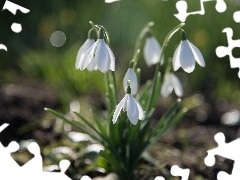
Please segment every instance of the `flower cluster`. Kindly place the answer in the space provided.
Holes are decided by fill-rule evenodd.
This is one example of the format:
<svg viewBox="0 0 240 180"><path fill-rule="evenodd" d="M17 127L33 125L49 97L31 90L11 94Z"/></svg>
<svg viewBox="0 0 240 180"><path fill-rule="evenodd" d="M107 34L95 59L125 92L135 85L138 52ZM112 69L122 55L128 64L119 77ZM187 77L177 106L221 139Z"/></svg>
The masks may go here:
<svg viewBox="0 0 240 180"><path fill-rule="evenodd" d="M195 60L201 66L205 66L204 60L199 50L191 43L187 39L186 33L182 30L182 40L174 53L172 60L164 61L164 52L168 43L173 35L184 26L183 22L171 30L163 42L162 46L152 34L150 28L155 23L149 22L140 33L135 45L133 56L123 80L123 88L126 94L118 104L118 95L115 72L115 57L110 47L110 39L107 30L102 26L89 22L92 26L88 34L88 38L79 50L76 59L76 69L82 70L87 69L90 71L95 70L99 70L104 73L104 79L106 90L106 107L107 113L104 117L104 122L92 111L92 119L86 118L78 112L74 112L73 120L53 110L47 109L53 114L62 120L66 122L82 133L86 133L95 141L104 146L104 150L99 151L100 156L111 165L111 170L115 171L120 179L133 179L133 173L140 161L145 150L156 141L168 130L180 121L187 111L187 107L179 110L181 99L177 99L161 118L156 122L155 126L152 126L152 118L158 102L159 94L166 98L174 91L178 97L183 97L183 89L179 79L173 72L182 67L184 71L189 73L193 71L195 67ZM148 67L155 65L155 72L152 81L147 81L142 88L139 88L141 70L137 66L141 49L143 49L143 56ZM94 31L98 36L96 42L93 37ZM109 170L108 167L104 167Z"/></svg>
<svg viewBox="0 0 240 180"><path fill-rule="evenodd" d="M99 26L98 33L98 38L95 43L94 39L88 38L85 42L80 48L77 55L76 62L76 69L84 70L86 68L90 71L99 69L103 73L107 72L108 70L115 71L115 58L112 51L109 47L105 42L105 38L107 37L107 33L105 29ZM142 108L138 101L133 96L137 94L138 86L138 82L136 74L133 65L134 62L131 62L129 68L126 73L123 80L123 87L127 93L124 97L116 107L112 120L115 125L121 110L127 111L127 115L131 123L135 125L137 124L138 120L143 120L145 116ZM173 69L176 72L181 66L185 72L190 73L195 69L195 60L200 66L204 67L205 63L202 55L198 48L188 41L185 31L182 30L182 39L180 43L174 53L172 61ZM164 60L163 49L157 40L152 34L149 28L144 35L146 36L145 45L144 43L143 52L144 58L147 66L151 66L159 63L160 65L164 64ZM161 95L165 98L169 96L173 89L178 97L183 97L183 89L179 79L174 73L167 70L165 75L161 90Z"/></svg>

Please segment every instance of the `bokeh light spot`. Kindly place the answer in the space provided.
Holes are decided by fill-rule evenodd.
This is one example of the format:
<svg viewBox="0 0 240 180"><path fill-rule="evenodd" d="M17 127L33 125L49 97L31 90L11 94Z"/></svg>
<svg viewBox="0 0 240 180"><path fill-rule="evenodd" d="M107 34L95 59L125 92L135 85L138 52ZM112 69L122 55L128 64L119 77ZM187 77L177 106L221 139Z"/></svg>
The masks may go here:
<svg viewBox="0 0 240 180"><path fill-rule="evenodd" d="M194 31L191 35L191 37L194 41L194 44L198 47L204 47L208 44L209 40L209 36L208 32L207 32L204 30L196 30L198 31Z"/></svg>
<svg viewBox="0 0 240 180"><path fill-rule="evenodd" d="M50 39L51 44L56 47L59 47L63 45L66 41L66 37L64 33L60 31L56 31L52 33Z"/></svg>

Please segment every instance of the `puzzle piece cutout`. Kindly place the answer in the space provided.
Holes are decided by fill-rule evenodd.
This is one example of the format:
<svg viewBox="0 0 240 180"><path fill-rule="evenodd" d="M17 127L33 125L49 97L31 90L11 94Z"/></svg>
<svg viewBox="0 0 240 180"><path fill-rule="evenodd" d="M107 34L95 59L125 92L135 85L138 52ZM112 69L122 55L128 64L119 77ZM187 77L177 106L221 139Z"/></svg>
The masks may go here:
<svg viewBox="0 0 240 180"><path fill-rule="evenodd" d="M226 4L224 0L200 0L200 4L201 8L199 11L189 12L187 12L188 6L186 1L185 0L181 0L176 3L176 9L178 10L178 14L174 14L174 16L182 22L185 22L188 16L192 15L196 15L196 14L200 15L204 15L205 13L204 2L212 1L216 1L216 4L215 9L220 13L225 12L227 8Z"/></svg>
<svg viewBox="0 0 240 180"><path fill-rule="evenodd" d="M30 10L21 6L11 2L7 0L6 1L4 5L2 10L7 10L11 12L12 14L16 15L17 10L21 11L22 13L26 13L25 14L30 12Z"/></svg>
<svg viewBox="0 0 240 180"><path fill-rule="evenodd" d="M13 141L6 147L4 147L0 141L0 160L1 158L0 165L0 179L11 179L9 180L22 179L26 180L39 179L50 180L54 179L63 180L71 180L65 173L69 166L70 166L70 162L68 160L64 160L60 161L59 166L61 171L59 172L43 172L43 169L42 164L43 164L39 145L35 142L30 142L27 148L30 153L34 155L34 157L21 167L12 157L11 154L19 150L19 146L18 142ZM0 133L6 128L9 124L4 124L0 126Z"/></svg>
<svg viewBox="0 0 240 180"><path fill-rule="evenodd" d="M188 169L183 169L176 165L175 165L171 167L171 171L170 171L172 175L176 177L180 176L181 178L181 180L188 180L190 172L190 170ZM164 180L166 179L161 176L158 176L153 180Z"/></svg>
<svg viewBox="0 0 240 180"><path fill-rule="evenodd" d="M240 23L240 11L236 11L233 16L234 20L236 23Z"/></svg>
<svg viewBox="0 0 240 180"><path fill-rule="evenodd" d="M6 123L5 123L1 125L0 128L0 133L6 128L10 125Z"/></svg>
<svg viewBox="0 0 240 180"><path fill-rule="evenodd" d="M25 14L30 12L30 10L21 6L11 2L7 0L6 1L3 7L2 12L3 10L7 10L9 11L13 14L16 15L17 11L18 10L23 13L25 13ZM18 23L14 22L15 23L12 23L11 27L12 31L16 33L20 33L22 30L22 25Z"/></svg>
<svg viewBox="0 0 240 180"><path fill-rule="evenodd" d="M229 143L226 143L225 140L225 136L224 134L220 132L215 135L214 138L218 145L218 147L207 151L208 154L204 161L207 166L213 166L215 163L215 155L218 155L234 161L233 169L231 174L229 174L223 171L220 171L217 176L217 179L220 180L239 180L240 170L240 158L239 154L240 146L240 138L237 139Z"/></svg>
<svg viewBox="0 0 240 180"><path fill-rule="evenodd" d="M0 44L0 50L4 50L7 51L7 47L3 44Z"/></svg>
<svg viewBox="0 0 240 180"><path fill-rule="evenodd" d="M230 67L233 68L240 68L240 58L235 58L232 54L232 50L236 47L240 47L240 39L236 40L234 40L232 39L233 35L233 29L228 27L224 29L223 30L222 32L226 33L227 38L228 42L228 47L222 46L217 47L216 50L216 55L220 58L221 58L228 55L229 57L230 63ZM240 72L239 70L238 76L240 79Z"/></svg>

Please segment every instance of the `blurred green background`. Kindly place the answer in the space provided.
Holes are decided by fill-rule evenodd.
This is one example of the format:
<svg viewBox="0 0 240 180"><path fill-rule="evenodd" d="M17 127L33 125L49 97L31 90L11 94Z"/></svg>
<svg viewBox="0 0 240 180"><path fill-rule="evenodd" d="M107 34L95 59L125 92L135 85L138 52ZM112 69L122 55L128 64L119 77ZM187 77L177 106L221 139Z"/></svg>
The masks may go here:
<svg viewBox="0 0 240 180"><path fill-rule="evenodd" d="M139 33L146 23L150 21L154 21L153 33L160 43L162 43L166 34L180 22L172 15L177 13L175 6L176 1L148 0L125 0L118 2L107 4L100 0L56 1L52 0L47 2L39 1L22 1L16 3L31 10L29 14L23 14L18 11L16 17L7 10L2 11L0 16L1 28L0 41L8 47L8 52L0 51L1 60L0 65L1 84L8 82L19 82L21 78L25 78L46 83L57 89L57 93L62 102L67 102L74 97L87 93L92 90L104 91L102 86L100 73L91 73L84 71L78 71L74 70L75 57L79 48L83 43L87 37L87 31L90 29L89 20L106 27L110 34L113 51L116 57L116 68L120 77L122 77L132 56L135 41ZM185 97L196 91L201 91L214 99L218 97L226 98L231 101L236 102L240 100L239 96L238 69L230 69L228 57L220 59L215 55L215 50L219 45L223 45L227 46L227 39L225 34L221 32L225 27L232 27L234 31L233 39L238 39L239 25L233 21L233 14L239 7L239 0L227 1L227 11L223 13L218 13L215 9L216 2L205 2L205 15L196 15L188 17L184 28L187 33L190 40L201 50L206 62L206 68L201 68L197 65L195 71L190 74L183 73L181 69L178 73L185 87ZM61 47L57 48L51 45L50 40L51 34L55 31L61 31L65 33L67 39L65 44ZM176 34L169 45L166 52L166 58L172 57L175 49L180 40L180 36ZM10 28L12 22L18 22L22 24L24 30L19 34L13 33ZM188 12L200 10L200 1L192 1L188 0ZM153 68L142 68L143 74L143 82L153 74ZM235 57L239 57L240 53L239 49L235 48L233 52ZM146 67L141 55L140 67Z"/></svg>
<svg viewBox="0 0 240 180"><path fill-rule="evenodd" d="M43 1L11 0L15 3L30 9L30 13L24 14L18 11L16 17L7 10L1 11L0 20L1 25L0 32L0 43L7 45L8 51L0 50L0 122L7 122L17 121L17 125L22 120L30 122L29 127L25 126L18 131L22 139L30 138L25 134L31 129L38 129L38 119L45 119L44 107L58 108L63 112L69 112L69 102L74 99L82 100L80 104L87 107L92 106L104 110L104 99L102 95L105 91L102 73L75 70L75 61L78 50L87 38L87 32L91 28L89 21L103 25L109 32L111 39L111 48L116 58L116 70L119 91L123 91L122 84L122 78L127 70L128 64L132 57L135 42L142 28L150 21L156 22L152 29L154 35L161 45L167 33L181 22L173 16L177 13L175 5L177 0L124 0L106 5L103 0L55 0ZM238 75L238 69L230 69L229 57L218 58L215 53L215 49L221 45L228 46L226 34L221 31L228 26L234 30L233 39L240 39L240 25L233 21L233 13L240 9L240 0L226 0L227 10L223 13L218 13L215 8L216 1L205 2L205 15L188 16L184 29L187 33L189 40L199 48L203 55L207 66L203 69L197 64L193 73L187 74L181 69L176 72L184 88L183 104L190 107L194 104L201 105L200 110L190 112L188 118L208 124L219 124L223 114L234 109L239 109L240 97L240 85ZM154 67L147 68L141 52L139 66L142 70L141 84L145 83L154 74ZM60 47L54 47L50 42L50 35L56 31L63 31L66 36L66 43ZM165 58L172 57L176 47L180 41L180 34L176 33L166 49ZM200 0L187 0L189 12L200 10ZM23 27L22 33L17 34L12 32L10 27L13 22L21 23ZM232 52L235 58L240 58L240 48L234 48ZM53 133L48 136L41 142L46 143L52 138L57 137ZM160 106L166 102L161 97L159 101ZM35 132L34 137L45 136ZM3 7L5 1L0 1L0 7ZM51 125L41 125L46 129ZM172 97L176 98L173 93Z"/></svg>

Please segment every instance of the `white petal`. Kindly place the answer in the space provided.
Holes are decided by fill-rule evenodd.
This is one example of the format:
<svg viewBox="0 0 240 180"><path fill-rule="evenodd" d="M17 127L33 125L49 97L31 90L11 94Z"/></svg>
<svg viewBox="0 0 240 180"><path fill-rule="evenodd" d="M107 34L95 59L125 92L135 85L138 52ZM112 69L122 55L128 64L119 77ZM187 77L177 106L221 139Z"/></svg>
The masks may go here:
<svg viewBox="0 0 240 180"><path fill-rule="evenodd" d="M137 105L137 106L139 113L139 118L138 116L139 120L144 120L145 119L145 115L143 110L139 102L134 98L134 100Z"/></svg>
<svg viewBox="0 0 240 180"><path fill-rule="evenodd" d="M125 101L123 105L123 111L126 111L127 109L127 104L128 98L128 94L126 94L125 97Z"/></svg>
<svg viewBox="0 0 240 180"><path fill-rule="evenodd" d="M180 57L180 62L181 66L185 72L190 73L195 69L195 61L193 53L190 47L190 46L186 40L185 40L181 42Z"/></svg>
<svg viewBox="0 0 240 180"><path fill-rule="evenodd" d="M181 67L180 62L180 57L181 43L180 43L174 53L172 63L173 61L173 70L176 71Z"/></svg>
<svg viewBox="0 0 240 180"><path fill-rule="evenodd" d="M124 77L123 81L123 85L125 89L126 92L127 90L127 83L129 79L130 81L131 94L135 95L137 93L138 87L137 77L135 72L133 68L128 68L128 69Z"/></svg>
<svg viewBox="0 0 240 180"><path fill-rule="evenodd" d="M194 57L197 62L200 66L205 67L205 62L201 52L200 51L197 47L190 42L188 40L189 45L190 43L190 48L191 48L194 55Z"/></svg>
<svg viewBox="0 0 240 180"><path fill-rule="evenodd" d="M126 94L125 96L116 107L115 111L114 112L113 119L112 120L114 124L115 124L120 113L122 108L123 108L124 105L127 99L126 96L127 98Z"/></svg>
<svg viewBox="0 0 240 180"><path fill-rule="evenodd" d="M84 70L90 63L94 57L94 54L99 43L98 39L85 53L82 58L82 59L79 63L79 68L80 70Z"/></svg>
<svg viewBox="0 0 240 180"><path fill-rule="evenodd" d="M131 123L135 125L137 124L139 116L139 113L137 105L134 100L134 97L130 94L126 94L128 95L127 106L127 115Z"/></svg>
<svg viewBox="0 0 240 180"><path fill-rule="evenodd" d="M78 69L79 69L79 65L82 58L85 52L93 45L95 41L92 39L87 39L84 43L80 48L77 55L76 59L75 68Z"/></svg>
<svg viewBox="0 0 240 180"><path fill-rule="evenodd" d="M97 47L95 55L97 66L100 71L104 73L109 70L111 61L110 59L110 55L109 55L107 47L105 41L103 39L99 39L100 42Z"/></svg>
<svg viewBox="0 0 240 180"><path fill-rule="evenodd" d="M162 85L161 91L161 95L165 98L169 96L172 92L173 91L173 87L171 81L170 75L168 74L166 74L166 78L165 76L164 81Z"/></svg>
<svg viewBox="0 0 240 180"><path fill-rule="evenodd" d="M151 38L147 38L144 46L144 52L143 52L145 60L147 65L150 66L159 62L161 51L161 47L159 43L158 42L155 37L149 37Z"/></svg>
<svg viewBox="0 0 240 180"><path fill-rule="evenodd" d="M94 56L91 61L87 67L88 70L91 71L98 69L96 68L97 66L96 61Z"/></svg>
<svg viewBox="0 0 240 180"><path fill-rule="evenodd" d="M115 71L115 59L114 55L112 51L106 43L106 46L108 50L110 57L111 62L110 65L110 69L111 71Z"/></svg>
<svg viewBox="0 0 240 180"><path fill-rule="evenodd" d="M183 95L183 89L181 83L177 77L177 76L172 73L170 73L170 77L171 79L172 85L176 94L178 97L182 97Z"/></svg>

